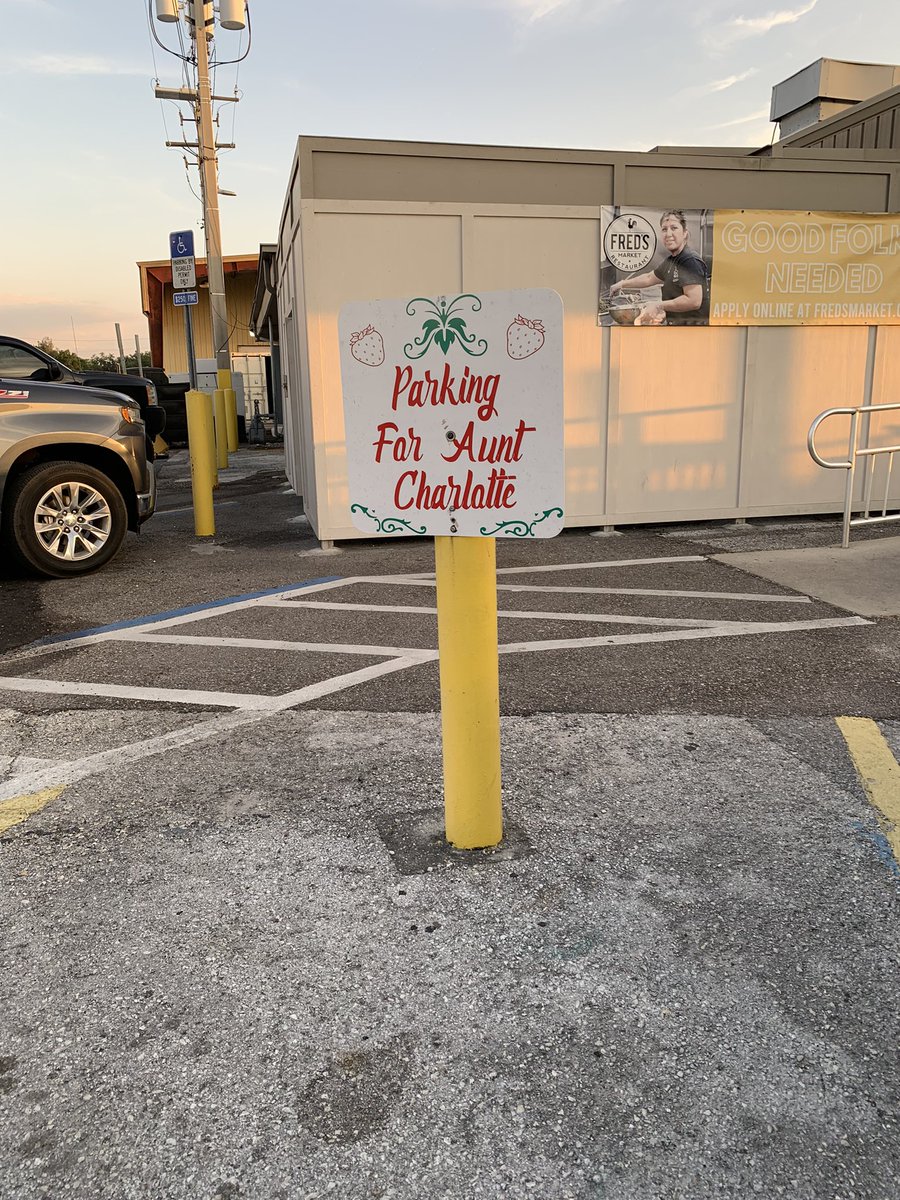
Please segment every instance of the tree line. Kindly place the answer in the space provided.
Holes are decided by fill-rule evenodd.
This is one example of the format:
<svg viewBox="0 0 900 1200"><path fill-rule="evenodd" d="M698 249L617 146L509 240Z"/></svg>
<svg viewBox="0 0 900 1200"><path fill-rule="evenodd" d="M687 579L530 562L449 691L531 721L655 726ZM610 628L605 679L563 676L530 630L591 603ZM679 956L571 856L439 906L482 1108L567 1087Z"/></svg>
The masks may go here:
<svg viewBox="0 0 900 1200"><path fill-rule="evenodd" d="M108 352L93 355L87 358L80 356L71 350L57 347L49 337L44 337L37 342L38 348L55 358L74 371L85 372L95 371L120 372L121 366L118 355ZM149 351L142 351L140 369L151 366L151 356ZM126 370L133 371L136 365L136 354L126 355Z"/></svg>

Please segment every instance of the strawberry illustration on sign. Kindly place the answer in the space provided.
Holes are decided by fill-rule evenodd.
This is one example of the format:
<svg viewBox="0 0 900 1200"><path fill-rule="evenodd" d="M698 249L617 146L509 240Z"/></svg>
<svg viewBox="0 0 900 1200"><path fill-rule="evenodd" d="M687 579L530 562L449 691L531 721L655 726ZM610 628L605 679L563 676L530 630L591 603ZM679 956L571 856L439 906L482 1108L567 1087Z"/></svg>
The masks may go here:
<svg viewBox="0 0 900 1200"><path fill-rule="evenodd" d="M365 329L351 334L350 343L350 350L353 357L359 362L372 367L380 366L384 361L385 356L383 338L373 325L369 325Z"/></svg>
<svg viewBox="0 0 900 1200"><path fill-rule="evenodd" d="M509 357L515 360L522 360L538 352L544 344L545 334L543 323L538 319L530 320L519 314L509 327L507 331L507 350Z"/></svg>

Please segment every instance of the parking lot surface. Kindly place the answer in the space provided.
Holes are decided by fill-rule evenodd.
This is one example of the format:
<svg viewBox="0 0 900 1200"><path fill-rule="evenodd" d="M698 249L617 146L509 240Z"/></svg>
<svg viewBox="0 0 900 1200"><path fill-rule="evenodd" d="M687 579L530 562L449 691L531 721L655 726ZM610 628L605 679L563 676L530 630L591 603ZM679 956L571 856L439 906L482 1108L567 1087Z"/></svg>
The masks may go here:
<svg viewBox="0 0 900 1200"><path fill-rule="evenodd" d="M273 449L239 451L217 494L218 537L206 545L193 538L183 455L164 465L160 513L105 571L73 583L2 579L0 683L0 863L3 913L0 1042L0 1195L14 1197L616 1197L894 1197L900 1175L899 884L890 796L900 796L900 623L892 610L785 583L752 556L825 547L837 540L836 520L631 530L607 539L572 530L552 542L498 545L505 841L497 853L410 855L406 841L439 850L442 801L433 552L428 541L359 542L321 552ZM880 569L889 569L896 538L859 538Z"/></svg>

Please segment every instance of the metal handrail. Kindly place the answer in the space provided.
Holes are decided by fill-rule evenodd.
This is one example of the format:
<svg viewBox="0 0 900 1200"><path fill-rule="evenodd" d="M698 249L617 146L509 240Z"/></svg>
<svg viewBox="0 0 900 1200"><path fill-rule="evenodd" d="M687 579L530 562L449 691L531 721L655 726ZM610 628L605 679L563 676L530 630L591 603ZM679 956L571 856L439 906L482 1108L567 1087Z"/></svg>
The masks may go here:
<svg viewBox="0 0 900 1200"><path fill-rule="evenodd" d="M887 513L894 454L900 451L900 445L871 447L859 445L860 416L885 411L900 411L900 401L888 404L830 408L817 416L810 427L807 439L808 452L817 464L828 469L844 469L848 471L845 488L842 541L842 548L848 548L851 527L900 520L900 512ZM874 481L874 464L869 472L864 503L864 516L852 518L854 484L858 457L888 454L883 503L880 516L870 516L871 494ZM833 461L822 458L815 446L815 436L819 427L826 419L836 415L847 415L851 417L847 461Z"/></svg>

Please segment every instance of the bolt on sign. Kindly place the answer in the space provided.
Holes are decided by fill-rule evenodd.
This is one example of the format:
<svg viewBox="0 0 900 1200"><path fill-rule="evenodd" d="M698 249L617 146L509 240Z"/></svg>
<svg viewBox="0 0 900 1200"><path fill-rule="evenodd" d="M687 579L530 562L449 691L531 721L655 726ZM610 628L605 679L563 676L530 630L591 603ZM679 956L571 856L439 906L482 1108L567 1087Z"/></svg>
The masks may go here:
<svg viewBox="0 0 900 1200"><path fill-rule="evenodd" d="M564 517L562 299L549 288L416 297L348 303L340 311L339 332L351 516L355 527L367 533L524 538L552 537L561 531Z"/></svg>

